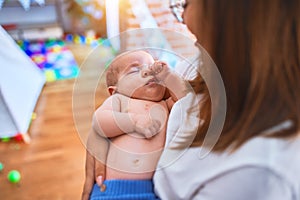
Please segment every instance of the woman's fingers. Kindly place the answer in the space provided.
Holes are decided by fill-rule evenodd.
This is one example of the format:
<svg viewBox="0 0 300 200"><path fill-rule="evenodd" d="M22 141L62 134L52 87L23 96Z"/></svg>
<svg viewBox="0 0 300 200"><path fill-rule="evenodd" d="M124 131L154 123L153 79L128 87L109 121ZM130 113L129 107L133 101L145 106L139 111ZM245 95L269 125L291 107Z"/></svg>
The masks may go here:
<svg viewBox="0 0 300 200"><path fill-rule="evenodd" d="M105 172L106 166L101 162L96 159L95 160L95 169L94 176L96 177L94 177L97 184L98 185L101 187L102 186L105 179L105 174L106 176Z"/></svg>
<svg viewBox="0 0 300 200"><path fill-rule="evenodd" d="M94 183L94 166L95 160L93 156L87 151L86 152L86 157L85 176L85 181L83 190L82 195L82 200L89 200L90 194L92 190Z"/></svg>

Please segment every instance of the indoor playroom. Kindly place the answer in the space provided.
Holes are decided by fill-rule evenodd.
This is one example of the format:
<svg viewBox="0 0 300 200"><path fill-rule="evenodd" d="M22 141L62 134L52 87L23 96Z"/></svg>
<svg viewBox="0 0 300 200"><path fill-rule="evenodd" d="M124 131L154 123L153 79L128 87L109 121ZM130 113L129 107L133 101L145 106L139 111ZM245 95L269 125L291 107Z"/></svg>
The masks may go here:
<svg viewBox="0 0 300 200"><path fill-rule="evenodd" d="M177 22L170 10L168 1L154 0L100 0L94 1L72 0L1 0L0 6L0 72L0 199L14 200L27 199L47 199L52 200L65 199L80 199L84 182L85 153L84 138L79 132L87 134L90 128L91 108L84 100L90 97L95 102L93 109L99 106L108 95L104 85L105 80L100 78L100 73L114 56L122 49L136 48L143 43L157 43L158 48L165 48L176 49L184 55L193 55L192 51L185 49L187 42L169 34L167 30L177 31L193 41L193 36L182 23ZM166 33L151 31L143 35L134 31L126 33L126 41L117 37L121 33L131 30L153 28L164 28ZM176 61L176 57L161 53L164 58L174 65ZM87 59L90 54L97 54L96 58L91 56ZM95 92L90 96L90 90Z"/></svg>
<svg viewBox="0 0 300 200"><path fill-rule="evenodd" d="M174 200L178 199L195 200L300 200L300 0L72 0L0 0L0 200L109 200L113 199L132 200Z"/></svg>

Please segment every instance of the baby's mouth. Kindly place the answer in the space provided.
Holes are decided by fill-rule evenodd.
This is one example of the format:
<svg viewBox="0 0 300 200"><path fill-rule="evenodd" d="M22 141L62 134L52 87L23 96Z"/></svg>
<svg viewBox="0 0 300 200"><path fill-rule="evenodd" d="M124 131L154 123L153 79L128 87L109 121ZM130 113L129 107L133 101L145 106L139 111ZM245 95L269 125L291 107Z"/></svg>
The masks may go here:
<svg viewBox="0 0 300 200"><path fill-rule="evenodd" d="M158 83L157 79L153 78L149 80L148 80L146 84L144 85L150 85L157 84Z"/></svg>

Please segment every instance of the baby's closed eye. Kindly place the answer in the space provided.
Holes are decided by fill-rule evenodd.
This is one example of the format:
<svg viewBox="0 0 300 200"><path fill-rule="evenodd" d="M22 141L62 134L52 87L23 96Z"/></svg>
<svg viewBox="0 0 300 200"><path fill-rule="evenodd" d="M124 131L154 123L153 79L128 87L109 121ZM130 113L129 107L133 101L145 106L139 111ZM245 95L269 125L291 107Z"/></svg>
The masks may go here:
<svg viewBox="0 0 300 200"><path fill-rule="evenodd" d="M129 71L128 70L127 74L132 74L140 72L141 68L140 70L140 67L136 66L137 67L131 67Z"/></svg>

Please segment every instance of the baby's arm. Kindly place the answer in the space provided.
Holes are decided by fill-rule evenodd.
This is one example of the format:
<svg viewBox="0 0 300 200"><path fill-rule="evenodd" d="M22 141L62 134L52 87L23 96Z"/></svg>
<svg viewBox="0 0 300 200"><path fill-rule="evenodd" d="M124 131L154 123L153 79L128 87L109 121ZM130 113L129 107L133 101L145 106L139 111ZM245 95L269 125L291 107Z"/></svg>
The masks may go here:
<svg viewBox="0 0 300 200"><path fill-rule="evenodd" d="M97 132L99 134L104 137L115 137L123 134L132 132L134 130L133 125L132 119L128 113L122 113L121 110L121 99L116 95L112 95L104 101L104 102L95 112L93 118L93 127Z"/></svg>
<svg viewBox="0 0 300 200"><path fill-rule="evenodd" d="M143 115L134 113L122 112L121 107L122 101L130 101L130 98L123 96L119 94L116 94L109 97L95 112L93 118L93 127L97 132L99 134L104 137L109 137L109 138L118 136L123 134L138 133L142 135L147 138L149 138L156 134L159 130L161 125L159 121L154 119L147 115ZM125 105L129 103L126 102Z"/></svg>

